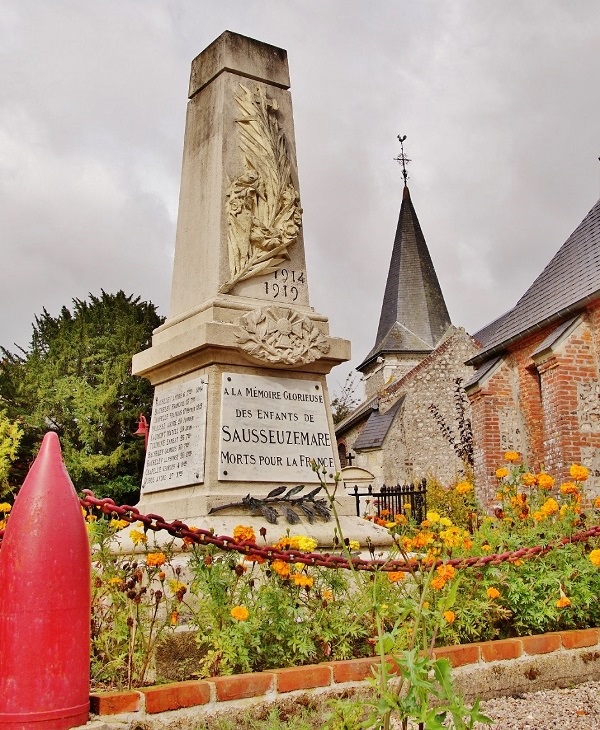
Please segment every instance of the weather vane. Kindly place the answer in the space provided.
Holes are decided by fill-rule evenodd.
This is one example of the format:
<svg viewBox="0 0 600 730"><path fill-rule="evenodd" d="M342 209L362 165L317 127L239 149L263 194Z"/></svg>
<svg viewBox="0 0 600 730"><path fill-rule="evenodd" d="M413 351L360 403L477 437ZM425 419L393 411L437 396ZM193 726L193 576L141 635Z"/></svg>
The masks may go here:
<svg viewBox="0 0 600 730"><path fill-rule="evenodd" d="M406 165L412 161L408 158L407 158L404 152L403 144L407 137L406 135L398 135L397 138L399 140L401 147L401 152L399 156L393 159L399 162L402 166L402 172L404 180L405 185L407 184L408 174L406 169Z"/></svg>

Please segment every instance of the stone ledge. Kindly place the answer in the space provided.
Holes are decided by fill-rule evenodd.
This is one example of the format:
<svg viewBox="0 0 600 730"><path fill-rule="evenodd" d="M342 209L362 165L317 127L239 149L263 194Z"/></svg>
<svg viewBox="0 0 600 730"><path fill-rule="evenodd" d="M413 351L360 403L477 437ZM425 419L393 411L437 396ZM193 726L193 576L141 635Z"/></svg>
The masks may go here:
<svg viewBox="0 0 600 730"><path fill-rule="evenodd" d="M340 691L357 691L367 686L365 681L380 662L376 656L252 673L165 684L135 690L91 693L90 704L96 724L99 718L105 719L107 728L130 730L143 721L146 729L163 727L165 720L177 719L177 727L192 728L202 714L240 709L256 702L273 702L285 696ZM573 684L600 678L600 629L594 628L436 648L434 656L448 658L452 665L457 687L469 698L479 697L483 699L519 692ZM98 726L88 722L86 729L91 730ZM153 724L153 715L159 724Z"/></svg>

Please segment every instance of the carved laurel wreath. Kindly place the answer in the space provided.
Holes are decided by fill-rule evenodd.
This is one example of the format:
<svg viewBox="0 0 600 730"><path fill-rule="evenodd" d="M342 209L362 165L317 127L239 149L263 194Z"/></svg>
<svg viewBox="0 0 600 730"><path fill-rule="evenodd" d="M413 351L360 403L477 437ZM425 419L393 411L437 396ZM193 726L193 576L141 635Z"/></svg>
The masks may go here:
<svg viewBox="0 0 600 730"><path fill-rule="evenodd" d="M284 260L289 259L288 249L296 240L302 224L302 210L300 206L299 195L292 182L290 161L285 138L276 117L278 108L276 100L268 98L264 90L257 86L253 92L240 83L241 91L234 96L243 114L237 121L240 131L240 147L244 160L245 172L230 183L226 193L230 279L220 287L220 293L227 293L239 282L258 275L267 275L276 271Z"/></svg>
<svg viewBox="0 0 600 730"><path fill-rule="evenodd" d="M236 335L238 343L243 350L255 358L273 363L295 364L300 363L304 364L312 362L327 353L330 347L327 339L311 320L288 308L276 307L269 307L251 311L239 319L239 330Z"/></svg>

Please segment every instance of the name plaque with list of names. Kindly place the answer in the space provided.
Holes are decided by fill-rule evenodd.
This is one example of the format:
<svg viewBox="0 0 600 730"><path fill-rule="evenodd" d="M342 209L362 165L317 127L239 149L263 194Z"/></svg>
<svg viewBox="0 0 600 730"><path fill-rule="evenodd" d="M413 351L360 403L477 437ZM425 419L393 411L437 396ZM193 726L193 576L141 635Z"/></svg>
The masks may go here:
<svg viewBox="0 0 600 730"><path fill-rule="evenodd" d="M157 386L155 391L147 452L141 491L145 493L202 483L204 478L207 395L207 376L167 386Z"/></svg>
<svg viewBox="0 0 600 730"><path fill-rule="evenodd" d="M318 381L258 376L235 373L222 373L221 413L219 451L219 480L242 481L316 483L318 478L311 468L312 459L331 470L335 469L334 453L322 385Z"/></svg>

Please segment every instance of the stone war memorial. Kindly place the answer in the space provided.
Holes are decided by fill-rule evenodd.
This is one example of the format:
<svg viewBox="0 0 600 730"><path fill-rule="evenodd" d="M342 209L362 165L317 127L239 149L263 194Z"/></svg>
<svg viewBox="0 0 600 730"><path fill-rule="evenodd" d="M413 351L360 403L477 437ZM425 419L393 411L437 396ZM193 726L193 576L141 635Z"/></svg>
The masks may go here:
<svg viewBox="0 0 600 730"><path fill-rule="evenodd" d="M269 538L277 539L288 527L285 503L271 505L278 514L277 525L269 526L264 512L248 504L248 496L259 501L279 487L298 488L293 499L307 497L303 505L291 503L302 524L292 528L316 538L321 546L332 545L335 525L319 512L323 491L309 497L320 484L311 466L313 459L331 474L340 470L325 375L336 365L350 358L350 342L330 336L327 317L315 312L309 300L287 55L284 50L226 31L192 62L185 134L170 312L167 321L153 333L152 346L133 357L133 373L146 378L156 387L139 510L230 535L237 523L268 528ZM345 537L375 544L389 543L389 532L356 517L354 504L339 487L336 501Z"/></svg>

